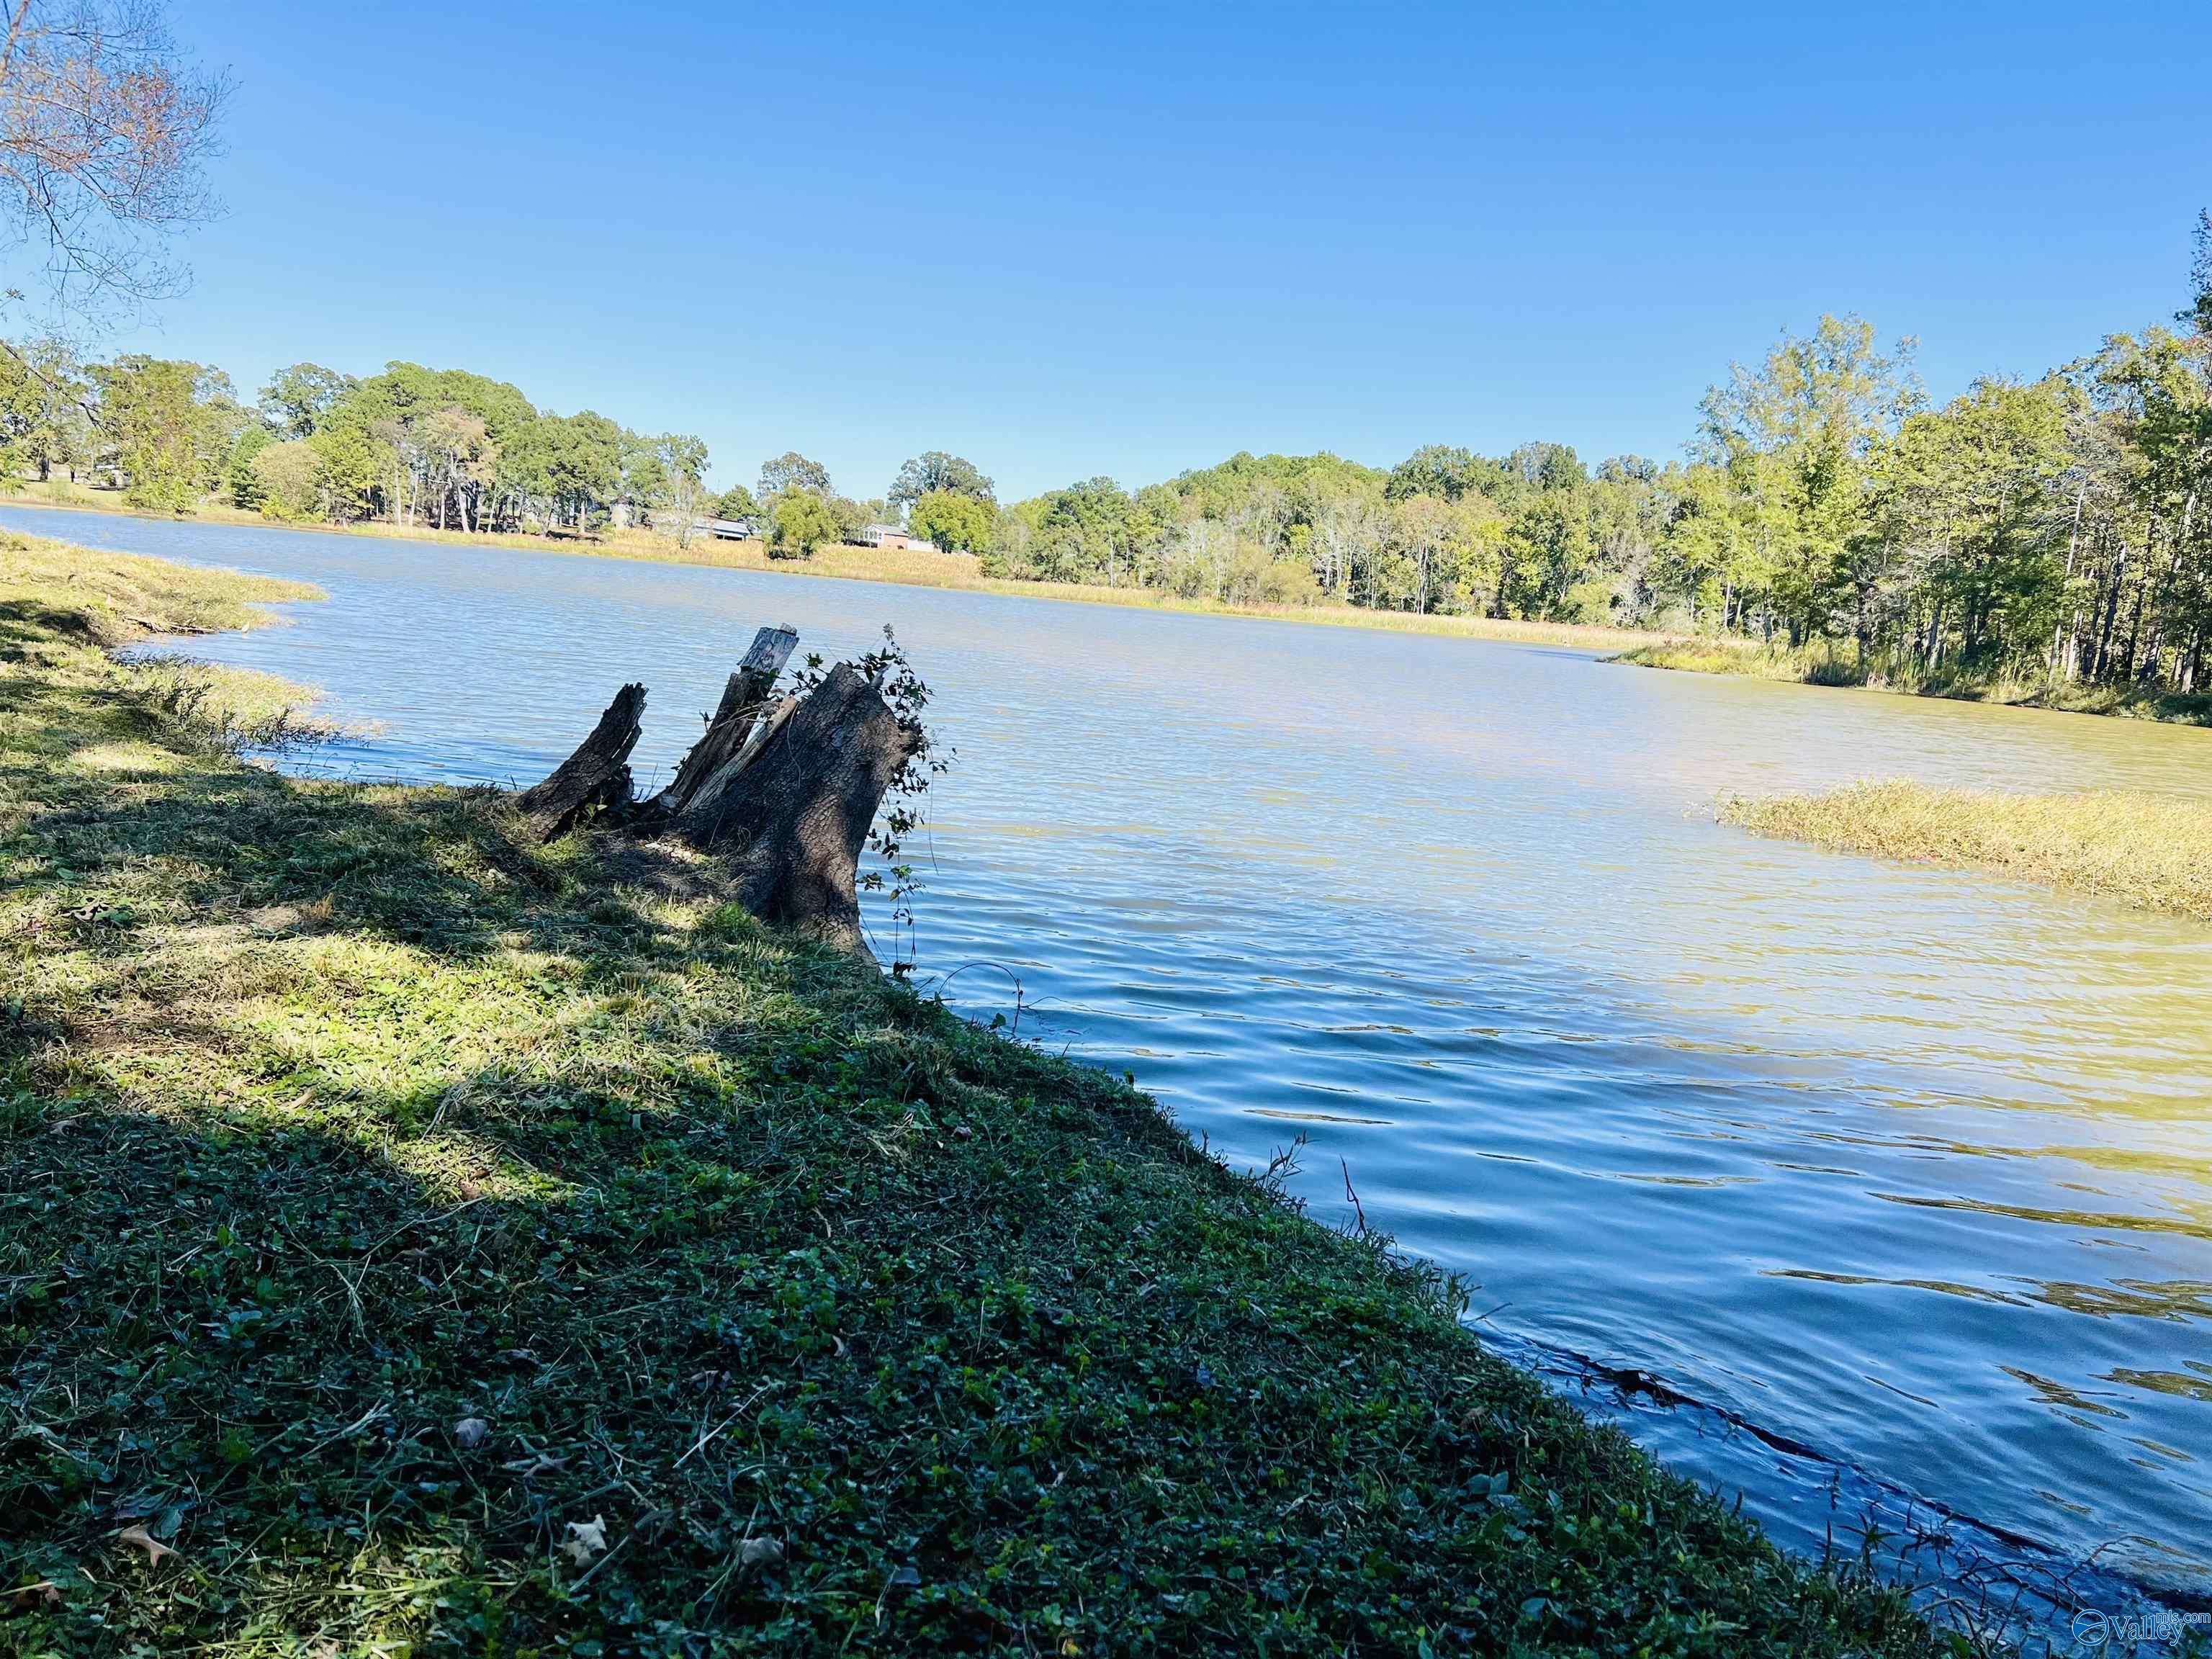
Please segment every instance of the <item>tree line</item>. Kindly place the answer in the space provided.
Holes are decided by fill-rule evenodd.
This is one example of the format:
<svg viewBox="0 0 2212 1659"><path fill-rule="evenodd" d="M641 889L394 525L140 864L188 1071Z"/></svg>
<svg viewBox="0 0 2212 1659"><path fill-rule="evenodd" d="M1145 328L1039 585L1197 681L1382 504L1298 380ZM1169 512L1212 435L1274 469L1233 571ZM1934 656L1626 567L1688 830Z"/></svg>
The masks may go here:
<svg viewBox="0 0 2212 1659"><path fill-rule="evenodd" d="M641 434L590 410L566 416L538 407L514 385L471 373L394 362L378 375L358 379L308 362L277 373L249 404L222 371L197 363L127 354L106 362L79 363L55 341L18 343L0 362L0 461L12 479L69 477L116 487L131 506L185 512L211 495L276 520L346 522L382 516L395 524L480 532L586 530L626 507L697 512L706 500L706 446L688 434Z"/></svg>
<svg viewBox="0 0 2212 1659"><path fill-rule="evenodd" d="M1936 407L1914 374L1911 340L1884 346L1864 319L1829 316L1709 390L1685 459L1663 465L1627 455L1588 467L1568 446L1532 442L1499 458L1432 445L1383 471L1328 455L1238 457L1131 493L1102 477L1017 503L1000 514L986 548L986 566L1012 577L1158 587L1237 603L1334 601L1398 610L1719 632L1827 656L1838 677L1910 682L2020 678L2204 692L2212 640L2212 216L2200 216L2189 305L2167 325L2108 337L2096 349L2032 381L1992 375Z"/></svg>
<svg viewBox="0 0 2212 1659"><path fill-rule="evenodd" d="M1249 456L1130 492L1097 477L1013 505L999 516L986 563L1012 577L1157 587L1235 602L1331 600L1390 609L1713 631L1832 655L1839 678L2039 678L2203 691L2212 611L2212 218L2200 222L2191 304L2169 325L2109 337L2096 350L2031 381L1989 376L1941 407L1930 405L1912 369L1911 341L1884 346L1863 319L1831 317L1710 389L1685 459L1663 465L1626 455L1589 467L1565 445L1534 442L1496 459L1446 445L1424 447L1386 471L1334 457Z"/></svg>
<svg viewBox="0 0 2212 1659"><path fill-rule="evenodd" d="M246 405L219 370L137 356L82 365L52 341L15 344L0 362L0 462L15 477L88 476L116 484L134 504L183 510L209 494L275 519L387 520L471 532L579 532L648 517L684 542L709 517L738 521L780 556L802 557L886 524L1012 579L1148 588L1237 604L1316 604L1717 632L1830 655L1841 674L1893 678L2033 677L2187 691L2205 690L2212 607L2212 216L2200 220L2191 304L2168 325L2110 337L2096 349L2033 380L1990 376L1935 407L1913 372L1911 341L1884 345L1864 319L1829 316L1709 390L1684 459L1662 464L1627 455L1587 465L1568 445L1534 441L1499 457L1434 444L1383 470L1334 456L1240 455L1133 491L1103 476L1004 505L973 462L936 450L908 461L879 497L842 494L821 464L793 452L766 463L755 486L709 493L705 444L690 434L643 435L594 412L556 415L502 380L399 362L359 380L309 363L283 370Z"/></svg>

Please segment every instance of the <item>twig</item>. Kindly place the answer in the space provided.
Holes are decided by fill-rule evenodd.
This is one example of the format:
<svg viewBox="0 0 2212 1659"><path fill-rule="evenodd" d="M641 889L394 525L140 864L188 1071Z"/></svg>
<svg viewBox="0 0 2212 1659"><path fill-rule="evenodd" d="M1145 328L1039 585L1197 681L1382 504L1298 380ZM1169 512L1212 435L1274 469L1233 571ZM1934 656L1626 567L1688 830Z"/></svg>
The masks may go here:
<svg viewBox="0 0 2212 1659"><path fill-rule="evenodd" d="M702 1437L672 1467L679 1468L736 1422L759 1398L775 1385L771 1382L763 1384L716 1427Z"/></svg>
<svg viewBox="0 0 2212 1659"><path fill-rule="evenodd" d="M1342 1170L1347 1199L1354 1208L1357 1223L1357 1236L1363 1237L1367 1237L1369 1227L1364 1211L1349 1175L1348 1164L1340 1156L1340 1164Z"/></svg>

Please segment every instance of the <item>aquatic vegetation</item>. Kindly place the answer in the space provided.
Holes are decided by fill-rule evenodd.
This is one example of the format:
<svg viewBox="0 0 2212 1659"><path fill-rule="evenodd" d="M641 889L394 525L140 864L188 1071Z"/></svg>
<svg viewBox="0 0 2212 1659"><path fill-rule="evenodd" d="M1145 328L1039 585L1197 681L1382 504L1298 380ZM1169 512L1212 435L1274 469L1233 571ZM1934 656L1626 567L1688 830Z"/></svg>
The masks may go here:
<svg viewBox="0 0 2212 1659"><path fill-rule="evenodd" d="M1809 841L1827 847L1889 858L1985 870L2116 899L2133 906L2212 921L2212 805L2126 791L2027 794L1929 787L1907 780L1863 783L1824 793L1724 800L1720 818L1761 835Z"/></svg>
<svg viewBox="0 0 2212 1659"><path fill-rule="evenodd" d="M763 928L725 900L713 860L572 837L542 848L490 792L347 786L253 771L170 715L51 577L9 586L15 673L0 714L0 1263L9 1452L0 1462L0 1571L17 1593L5 1641L21 1651L525 1651L1568 1652L1917 1655L1931 1639L1897 1594L1791 1563L1718 1504L1478 1346L1451 1282L1300 1216L1279 1188L1209 1159L1131 1085L974 1029L903 986ZM172 596L139 561L131 615L168 629L207 601L184 575Z"/></svg>

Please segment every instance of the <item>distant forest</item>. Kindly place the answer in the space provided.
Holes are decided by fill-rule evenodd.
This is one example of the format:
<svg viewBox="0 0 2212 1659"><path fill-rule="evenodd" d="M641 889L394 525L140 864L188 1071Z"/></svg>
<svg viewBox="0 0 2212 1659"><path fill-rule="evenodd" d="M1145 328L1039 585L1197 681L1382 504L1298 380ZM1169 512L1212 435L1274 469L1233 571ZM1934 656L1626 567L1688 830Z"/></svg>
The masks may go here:
<svg viewBox="0 0 2212 1659"><path fill-rule="evenodd" d="M2036 380L1985 378L1942 407L1930 406L1913 371L1910 340L1885 346L1864 320L1829 316L1709 390L1683 461L1615 457L1590 466L1565 444L1534 441L1497 458L1446 445L1426 446L1386 471L1329 455L1237 457L1131 491L1102 476L1006 505L974 463L939 451L918 457L874 500L840 494L822 465L793 453L766 464L755 487L708 492L706 445L688 434L641 434L598 414L555 415L505 381L400 362L361 380L309 363L283 371L248 405L219 370L141 356L82 364L52 341L17 342L0 359L0 464L12 480L67 476L118 487L132 505L185 512L212 498L281 520L387 520L474 532L589 533L611 524L653 522L682 543L709 516L745 521L777 555L799 557L879 524L980 558L986 573L1018 580L1156 588L1235 604L1327 605L1699 630L1838 652L1865 671L2036 678L2203 691L2212 600L2212 217L2200 217L2191 302L2171 325L2121 335Z"/></svg>

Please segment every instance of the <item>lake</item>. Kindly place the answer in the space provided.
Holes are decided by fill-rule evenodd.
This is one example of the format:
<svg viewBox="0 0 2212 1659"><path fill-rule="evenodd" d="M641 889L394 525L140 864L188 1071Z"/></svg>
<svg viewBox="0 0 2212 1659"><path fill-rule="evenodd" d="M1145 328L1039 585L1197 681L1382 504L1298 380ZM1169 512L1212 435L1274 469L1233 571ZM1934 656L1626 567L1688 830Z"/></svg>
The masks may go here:
<svg viewBox="0 0 2212 1659"><path fill-rule="evenodd" d="M832 658L866 647L887 621L937 692L932 718L958 757L934 791L913 945L920 979L975 1018L1018 1015L1020 1036L1134 1075L1220 1154L1249 1165L1307 1136L1293 1188L1331 1223L1353 1212L1470 1280L1479 1328L1808 1552L1863 1522L1961 1517L1943 1572L1971 1577L1975 1552L2037 1571L2100 1556L2113 1595L2135 1583L2187 1601L2212 1589L2212 930L2004 881L1756 841L1712 822L1715 798L1893 775L2015 789L2113 786L2212 798L2212 732L1613 666L1570 650L383 539L3 508L0 523L42 534L317 581L329 602L285 608L292 626L191 641L191 653L323 685L331 713L380 728L301 763L372 778L530 783L567 754L625 679L652 688L638 775L665 780L757 624L788 622ZM1688 1406L1620 1391L1584 1363L1660 1379Z"/></svg>

